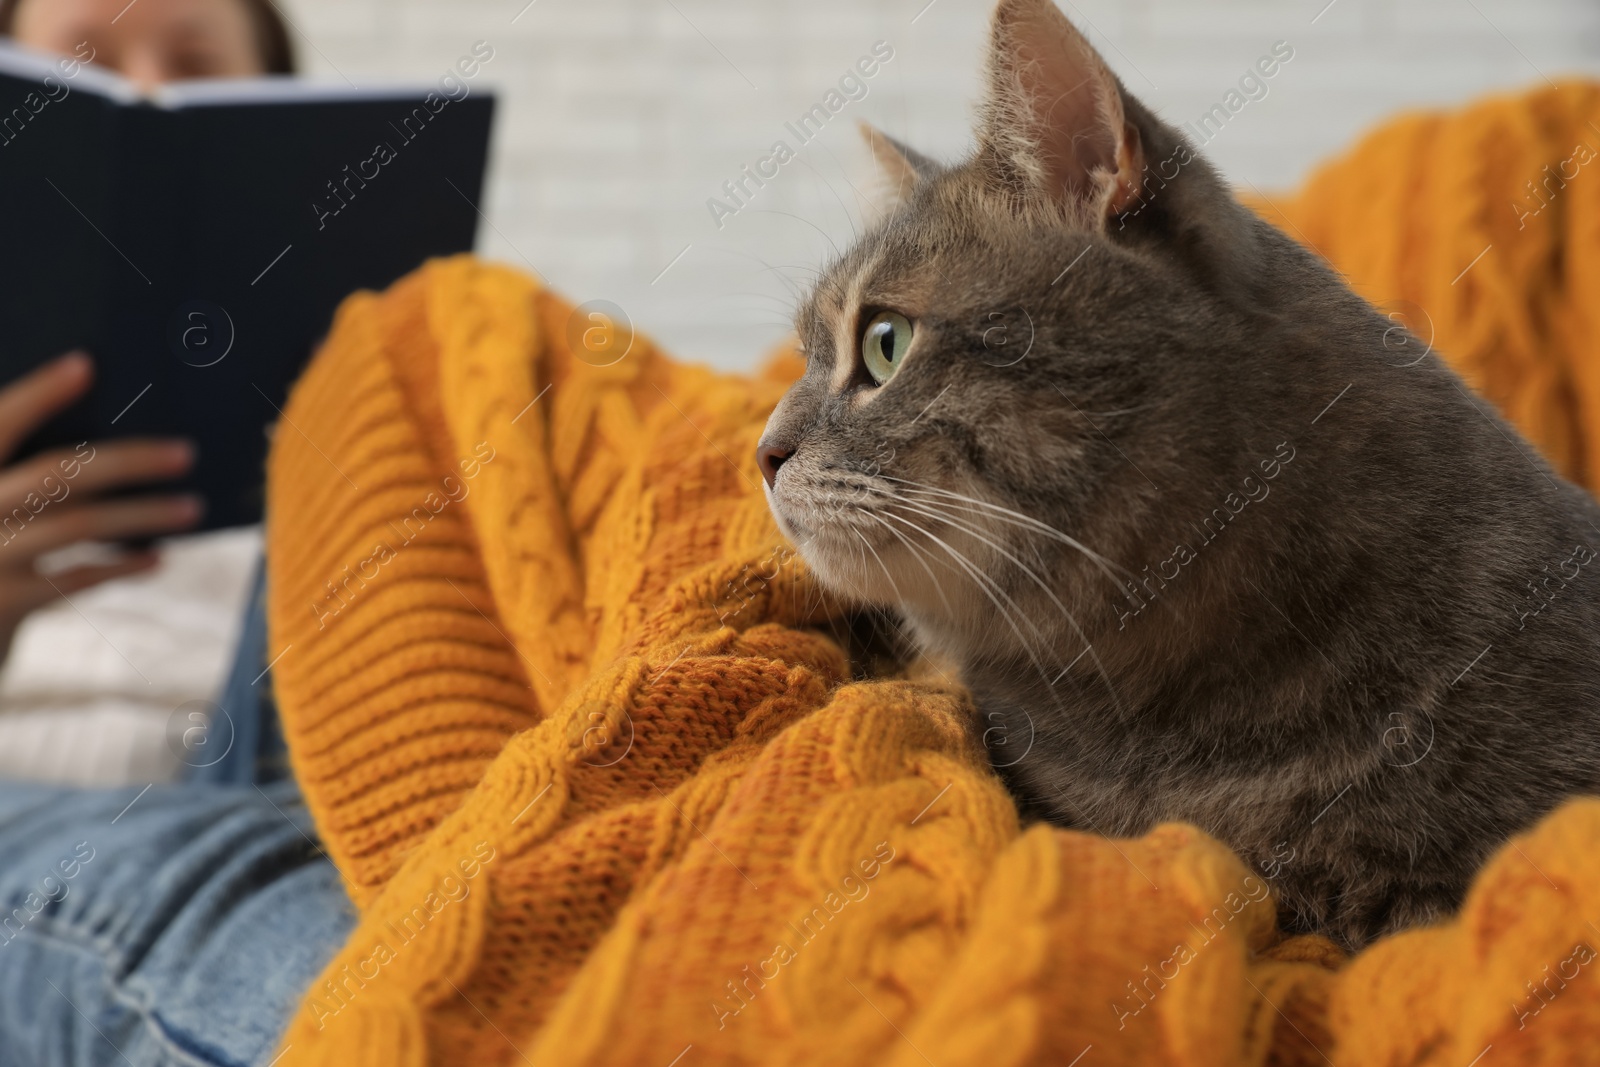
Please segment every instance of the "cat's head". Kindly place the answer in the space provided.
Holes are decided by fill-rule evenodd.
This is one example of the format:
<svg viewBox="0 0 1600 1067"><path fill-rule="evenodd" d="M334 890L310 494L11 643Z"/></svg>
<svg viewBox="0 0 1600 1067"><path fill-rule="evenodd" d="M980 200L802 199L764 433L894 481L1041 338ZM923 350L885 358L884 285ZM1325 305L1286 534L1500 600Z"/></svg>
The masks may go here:
<svg viewBox="0 0 1600 1067"><path fill-rule="evenodd" d="M869 130L874 152L901 191L891 211L825 271L796 318L808 368L773 413L758 450L772 511L822 582L856 600L972 619L1020 599L1031 569L1064 596L1058 562L1069 560L1105 571L1070 542L1135 536L1141 519L1161 506L1154 484L1184 452L1205 454L1205 409L1229 372L1228 346L1243 343L1240 323L1273 299L1269 264L1288 254L1236 201L1188 143L1130 96L1081 33L1047 0L1002 0L994 14L986 101L979 111L976 153L958 166L941 166Z"/></svg>

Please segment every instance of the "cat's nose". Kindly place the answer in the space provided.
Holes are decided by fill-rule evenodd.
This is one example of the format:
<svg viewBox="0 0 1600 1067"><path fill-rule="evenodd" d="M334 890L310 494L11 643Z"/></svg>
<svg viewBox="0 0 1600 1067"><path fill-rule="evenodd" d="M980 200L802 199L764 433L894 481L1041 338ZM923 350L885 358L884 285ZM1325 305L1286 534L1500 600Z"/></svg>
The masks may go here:
<svg viewBox="0 0 1600 1067"><path fill-rule="evenodd" d="M782 464L792 455L792 451L770 443L763 442L758 445L757 454L758 465L765 481L769 488L773 487L777 473Z"/></svg>

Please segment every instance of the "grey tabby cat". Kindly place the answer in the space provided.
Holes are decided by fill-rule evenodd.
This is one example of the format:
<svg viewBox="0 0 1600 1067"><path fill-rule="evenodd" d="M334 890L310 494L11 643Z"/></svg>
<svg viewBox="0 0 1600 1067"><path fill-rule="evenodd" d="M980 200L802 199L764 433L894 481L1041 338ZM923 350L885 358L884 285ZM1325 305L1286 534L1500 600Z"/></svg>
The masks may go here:
<svg viewBox="0 0 1600 1067"><path fill-rule="evenodd" d="M1227 843L1272 884L1287 929L1324 932L1349 946L1451 913L1486 855L1568 796L1600 787L1600 576L1592 565L1600 512L1435 356L1347 288L1322 262L1241 206L1181 136L1133 98L1050 0L1003 0L996 12L975 156L948 168L873 134L878 156L905 188L893 212L827 269L796 318L808 368L773 413L757 453L775 516L823 584L866 605L894 610L920 649L955 661L985 717L992 758L1027 811L1063 825L1115 835L1139 834L1161 820L1188 820Z"/></svg>

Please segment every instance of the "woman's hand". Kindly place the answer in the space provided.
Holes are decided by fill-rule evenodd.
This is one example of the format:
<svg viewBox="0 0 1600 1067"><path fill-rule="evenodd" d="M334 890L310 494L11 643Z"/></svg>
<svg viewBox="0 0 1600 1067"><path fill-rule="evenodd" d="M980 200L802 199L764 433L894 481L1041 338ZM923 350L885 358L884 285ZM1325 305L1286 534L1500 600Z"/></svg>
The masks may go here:
<svg viewBox="0 0 1600 1067"><path fill-rule="evenodd" d="M193 466L193 447L185 441L128 439L107 443L87 443L34 456L17 464L0 467L0 662L4 659L19 624L28 613L54 599L111 579L152 568L159 560L153 551L129 551L108 563L78 566L47 577L36 570L36 560L45 553L83 541L110 541L175 533L194 526L202 513L201 501L195 496L157 495L98 500L106 491L177 477ZM32 432L85 393L93 377L92 363L87 355L71 352L0 390L0 464L6 461Z"/></svg>

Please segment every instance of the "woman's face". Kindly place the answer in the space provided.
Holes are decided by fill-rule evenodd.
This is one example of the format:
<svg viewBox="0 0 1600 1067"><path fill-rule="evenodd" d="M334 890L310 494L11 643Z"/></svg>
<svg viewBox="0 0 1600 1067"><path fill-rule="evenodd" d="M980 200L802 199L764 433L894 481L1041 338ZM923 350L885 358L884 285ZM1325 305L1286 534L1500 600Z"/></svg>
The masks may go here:
<svg viewBox="0 0 1600 1067"><path fill-rule="evenodd" d="M240 0L86 0L23 0L16 13L13 36L18 42L42 50L73 55L84 41L93 49L94 61L116 70L145 89L181 79L259 75L264 72L257 37L250 13Z"/></svg>

